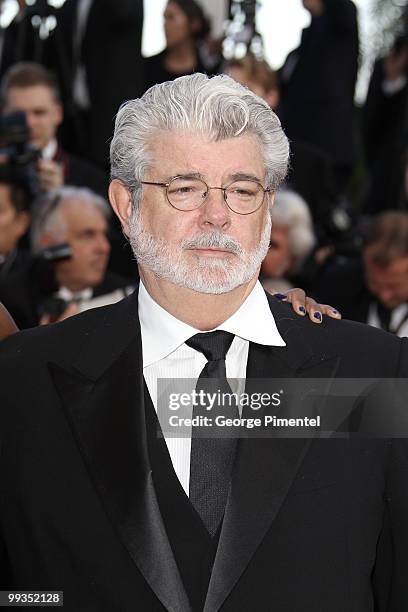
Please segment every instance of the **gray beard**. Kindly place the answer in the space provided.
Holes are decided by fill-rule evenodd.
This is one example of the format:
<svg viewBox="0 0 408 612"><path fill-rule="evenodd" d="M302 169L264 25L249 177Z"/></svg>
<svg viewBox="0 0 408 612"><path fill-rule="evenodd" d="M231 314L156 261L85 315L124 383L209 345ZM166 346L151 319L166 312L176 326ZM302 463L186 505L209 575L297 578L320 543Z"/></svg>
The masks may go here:
<svg viewBox="0 0 408 612"><path fill-rule="evenodd" d="M190 239L181 241L178 247L170 247L165 241L156 238L151 234L144 230L138 210L134 210L129 220L129 240L135 257L139 265L153 272L156 276L177 285L200 293L211 294L220 294L229 292L241 285L246 284L256 276L263 260L268 252L271 230L271 214L267 213L267 220L258 246L251 251L245 251L233 237L218 230L205 233L199 233ZM231 251L231 257L225 258L207 257L200 255L190 257L188 262L184 250L195 248L219 248Z"/></svg>

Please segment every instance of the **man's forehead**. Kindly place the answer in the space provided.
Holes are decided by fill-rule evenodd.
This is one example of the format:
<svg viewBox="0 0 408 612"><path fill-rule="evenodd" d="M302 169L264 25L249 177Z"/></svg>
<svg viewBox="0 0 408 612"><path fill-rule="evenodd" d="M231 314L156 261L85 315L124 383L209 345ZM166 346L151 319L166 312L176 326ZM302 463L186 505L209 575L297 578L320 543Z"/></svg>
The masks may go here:
<svg viewBox="0 0 408 612"><path fill-rule="evenodd" d="M32 105L47 104L59 104L52 89L44 84L34 84L36 85L20 86L13 86L6 92L6 103L10 104L23 103Z"/></svg>
<svg viewBox="0 0 408 612"><path fill-rule="evenodd" d="M94 205L88 201L72 198L66 198L61 203L61 210L65 218L68 222L78 224L87 222L87 225L90 221L95 224L106 223L106 220L103 212Z"/></svg>
<svg viewBox="0 0 408 612"><path fill-rule="evenodd" d="M408 256L403 256L397 257L391 261L390 261L388 265L383 266L376 263L373 255L370 252L366 258L366 262L368 263L369 271L377 277L380 278L384 278L384 280L390 280L395 279L402 275L408 275Z"/></svg>
<svg viewBox="0 0 408 612"><path fill-rule="evenodd" d="M264 163L261 146L257 135L247 134L221 140L215 140L203 135L189 132L162 131L155 134L151 139L148 146L151 167L160 170L161 174L167 170L170 177L180 174L195 173L202 176L208 170L217 169L232 173L245 172L258 175L264 172Z"/></svg>

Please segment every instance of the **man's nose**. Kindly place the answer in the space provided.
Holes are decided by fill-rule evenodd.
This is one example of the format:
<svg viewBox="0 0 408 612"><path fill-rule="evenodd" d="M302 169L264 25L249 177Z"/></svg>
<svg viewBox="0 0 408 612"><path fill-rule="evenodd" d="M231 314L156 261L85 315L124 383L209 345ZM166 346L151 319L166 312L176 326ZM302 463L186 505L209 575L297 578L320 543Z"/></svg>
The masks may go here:
<svg viewBox="0 0 408 612"><path fill-rule="evenodd" d="M209 188L207 198L200 208L200 224L204 226L212 225L213 226L220 229L227 229L231 224L231 212L226 203L223 190L219 188Z"/></svg>
<svg viewBox="0 0 408 612"><path fill-rule="evenodd" d="M27 125L30 131L31 130L32 130L35 125L36 121L35 115L32 113L25 113Z"/></svg>

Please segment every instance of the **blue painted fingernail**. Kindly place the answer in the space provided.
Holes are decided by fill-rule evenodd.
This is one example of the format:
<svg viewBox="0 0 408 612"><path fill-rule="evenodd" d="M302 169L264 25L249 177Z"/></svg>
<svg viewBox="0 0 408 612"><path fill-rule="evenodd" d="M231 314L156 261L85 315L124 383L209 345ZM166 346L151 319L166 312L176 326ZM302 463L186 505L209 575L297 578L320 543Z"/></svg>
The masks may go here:
<svg viewBox="0 0 408 612"><path fill-rule="evenodd" d="M332 312L335 314L339 314L339 313L336 309L332 309Z"/></svg>
<svg viewBox="0 0 408 612"><path fill-rule="evenodd" d="M306 312L306 311L304 307L302 306L300 306L299 309L299 311L303 313L304 315Z"/></svg>
<svg viewBox="0 0 408 612"><path fill-rule="evenodd" d="M279 293L275 293L274 296L275 297L280 300L286 299L287 296L285 294Z"/></svg>
<svg viewBox="0 0 408 612"><path fill-rule="evenodd" d="M315 318L319 320L323 319L322 318L322 316L320 312L315 312L314 315Z"/></svg>

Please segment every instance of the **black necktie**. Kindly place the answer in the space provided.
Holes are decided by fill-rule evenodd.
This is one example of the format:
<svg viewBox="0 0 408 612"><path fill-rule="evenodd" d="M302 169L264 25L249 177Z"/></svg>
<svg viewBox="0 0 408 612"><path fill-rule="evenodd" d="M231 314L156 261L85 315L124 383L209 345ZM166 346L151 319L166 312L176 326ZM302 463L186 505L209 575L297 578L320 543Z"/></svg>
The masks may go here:
<svg viewBox="0 0 408 612"><path fill-rule="evenodd" d="M210 534L214 535L222 518L225 508L229 487L236 446L236 438L231 427L228 437L217 437L215 422L216 415L222 415L228 418L234 418L239 416L236 402L216 402L211 411L207 411L205 405L194 405L193 412L193 418L197 416L208 416L213 419L213 428L207 428L205 434L214 436L205 438L198 436L203 433L203 428L197 427L192 428L190 471L190 500L198 513ZM225 358L233 340L234 335L220 330L218 331L198 334L186 341L187 345L204 354L207 361L197 381L196 391L214 394L223 393L231 394L232 390L227 382Z"/></svg>
<svg viewBox="0 0 408 612"><path fill-rule="evenodd" d="M391 316L392 312L392 311L386 308L381 302L377 302L376 307L377 305L377 313L380 320L381 328L386 331L390 331Z"/></svg>

